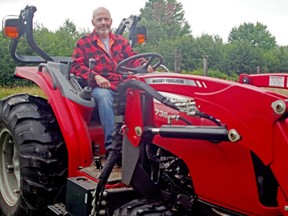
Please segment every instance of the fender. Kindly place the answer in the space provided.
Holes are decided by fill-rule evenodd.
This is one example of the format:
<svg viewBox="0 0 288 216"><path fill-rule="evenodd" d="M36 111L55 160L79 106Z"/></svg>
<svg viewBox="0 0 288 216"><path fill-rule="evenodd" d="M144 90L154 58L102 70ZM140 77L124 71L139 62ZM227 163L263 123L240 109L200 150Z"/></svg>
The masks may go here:
<svg viewBox="0 0 288 216"><path fill-rule="evenodd" d="M67 83L59 80L64 77L60 70L63 65L58 63L48 62L47 64L43 64L38 67L17 67L14 76L32 81L36 84L43 90L47 99L53 110L54 114L61 129L65 143L68 143L67 148L69 155L69 176L76 176L79 167L85 167L90 165L92 160L91 142L89 134L88 125L95 104L94 101L85 101L80 99L74 95L69 95L71 88ZM81 142L81 146L77 144Z"/></svg>

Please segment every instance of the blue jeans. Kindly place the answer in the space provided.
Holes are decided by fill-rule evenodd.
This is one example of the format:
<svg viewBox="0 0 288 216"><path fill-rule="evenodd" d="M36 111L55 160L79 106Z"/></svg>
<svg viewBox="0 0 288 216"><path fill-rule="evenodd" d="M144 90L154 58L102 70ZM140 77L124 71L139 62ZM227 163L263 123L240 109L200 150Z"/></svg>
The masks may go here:
<svg viewBox="0 0 288 216"><path fill-rule="evenodd" d="M95 87L92 91L92 96L96 103L96 107L98 111L100 120L100 122L104 130L105 141L104 139L105 148L107 149L110 144L111 146L112 140L112 135L114 128L114 113L113 109L114 91L109 89L99 88Z"/></svg>

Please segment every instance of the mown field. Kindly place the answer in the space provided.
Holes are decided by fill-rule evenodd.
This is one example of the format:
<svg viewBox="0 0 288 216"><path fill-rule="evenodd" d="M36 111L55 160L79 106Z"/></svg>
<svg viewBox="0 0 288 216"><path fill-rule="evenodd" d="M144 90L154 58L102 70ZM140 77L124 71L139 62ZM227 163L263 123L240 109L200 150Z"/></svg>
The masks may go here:
<svg viewBox="0 0 288 216"><path fill-rule="evenodd" d="M4 98L5 97L13 94L24 93L30 94L33 95L44 96L44 94L41 89L36 86L28 86L30 87L24 86L18 86L14 87L0 87L0 99Z"/></svg>

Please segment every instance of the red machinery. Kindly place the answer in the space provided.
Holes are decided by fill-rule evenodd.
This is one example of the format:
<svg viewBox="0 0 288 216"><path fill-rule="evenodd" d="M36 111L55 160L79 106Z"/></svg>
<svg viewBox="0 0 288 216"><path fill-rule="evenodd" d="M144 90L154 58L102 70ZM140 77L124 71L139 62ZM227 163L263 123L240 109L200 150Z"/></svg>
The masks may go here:
<svg viewBox="0 0 288 216"><path fill-rule="evenodd" d="M93 158L93 146L100 146L96 152L100 155L104 153L102 128L93 117L94 100L82 96L87 92L79 84L76 77L69 75L69 65L67 59L51 57L39 49L40 59L29 59L29 63L39 62L39 66L16 67L14 76L33 81L44 91L46 99L25 94L15 95L2 99L0 105L0 145L1 149L0 164L0 209L4 215L37 214L48 209L55 215L234 215L287 215L288 180L287 158L288 146L287 97L269 90L248 85L255 78L241 75L239 83L201 76L184 75L170 72L146 73L147 65L136 68L126 68L125 64L129 58L119 64L116 71L123 74L123 82L116 91L115 104L115 120L116 124L113 143L103 168L99 156ZM24 8L19 17L6 19L4 31L7 27L22 29L22 34L12 40L10 50L14 59L25 61L26 57L20 56L15 52L19 37L23 35L32 36L32 18L36 8L32 6ZM145 57L155 69L162 64L162 58L160 54L148 53L132 57L132 59ZM122 157L122 167L118 168L113 165ZM284 87L287 82L284 77Z"/></svg>

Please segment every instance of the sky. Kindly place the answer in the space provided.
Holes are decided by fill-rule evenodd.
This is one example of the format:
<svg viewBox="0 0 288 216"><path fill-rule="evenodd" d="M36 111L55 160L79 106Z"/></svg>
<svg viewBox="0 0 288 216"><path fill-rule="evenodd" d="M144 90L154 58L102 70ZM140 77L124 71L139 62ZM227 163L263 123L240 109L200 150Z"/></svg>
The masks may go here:
<svg viewBox="0 0 288 216"><path fill-rule="evenodd" d="M254 23L259 22L267 27L267 29L276 39L277 44L283 46L288 46L288 0L177 0L177 2L182 3L186 21L190 24L193 37L198 37L203 34L218 35L222 38L224 42L227 42L228 36L233 27L238 27L244 23ZM64 20L68 19L74 23L79 29L87 29L92 31L93 27L91 23L92 11L99 6L103 6L110 10L113 21L112 27L118 27L122 19L134 15L140 15L140 8L144 8L146 0L83 0L79 1L63 0L0 0L0 17L1 21L7 15L19 15L21 9L28 5L32 5L36 6L37 10L34 16L34 21L42 24L50 30L54 31L64 24Z"/></svg>

